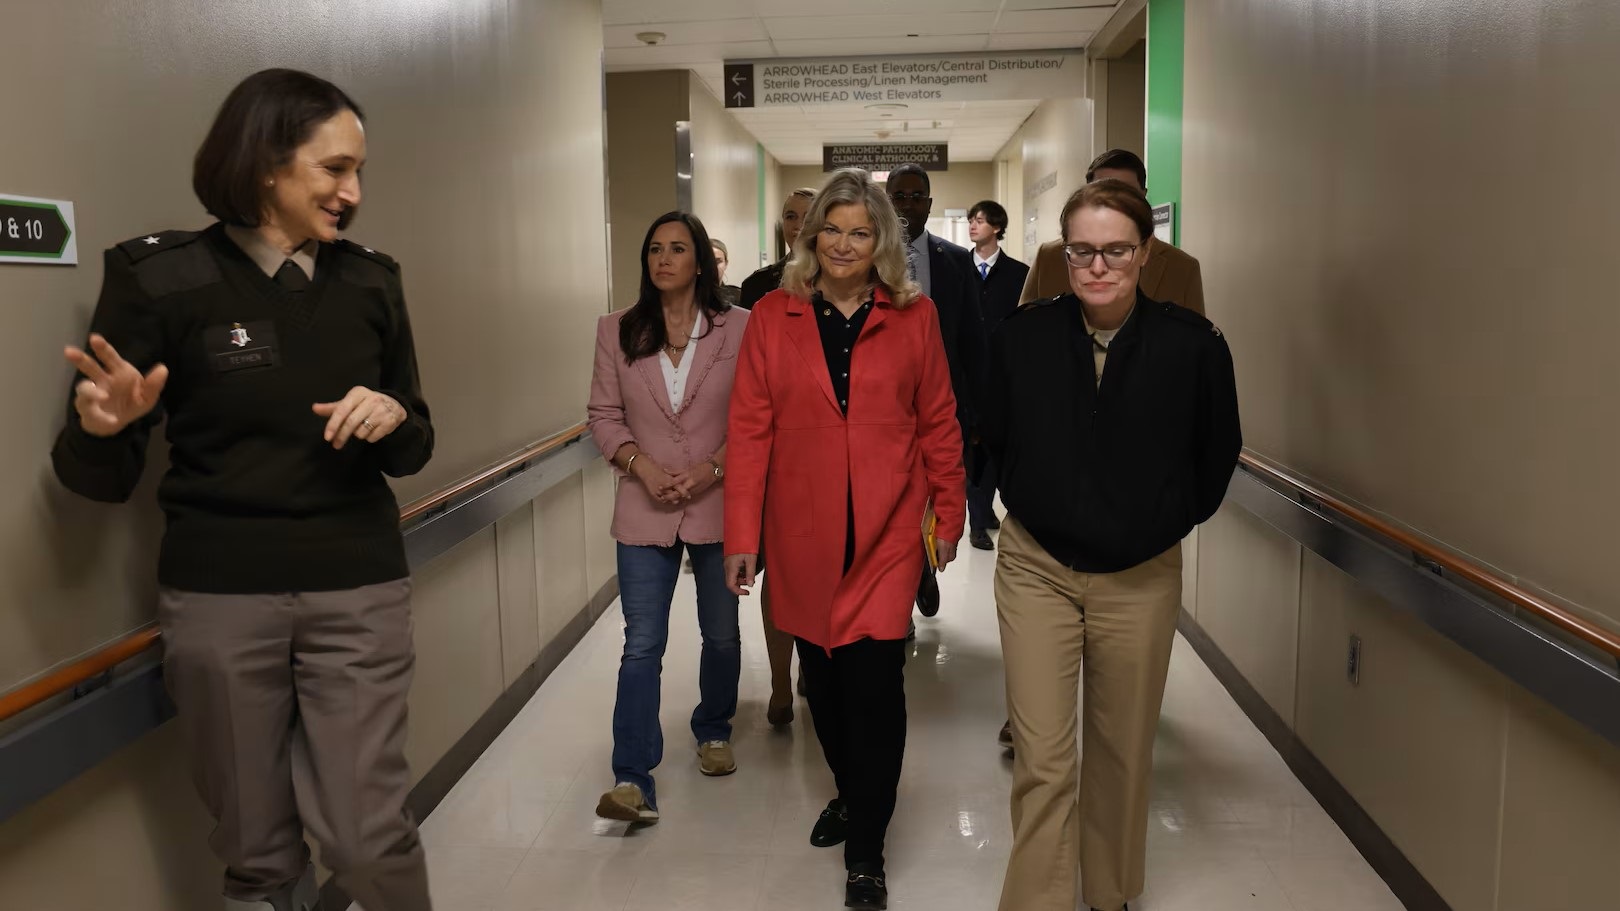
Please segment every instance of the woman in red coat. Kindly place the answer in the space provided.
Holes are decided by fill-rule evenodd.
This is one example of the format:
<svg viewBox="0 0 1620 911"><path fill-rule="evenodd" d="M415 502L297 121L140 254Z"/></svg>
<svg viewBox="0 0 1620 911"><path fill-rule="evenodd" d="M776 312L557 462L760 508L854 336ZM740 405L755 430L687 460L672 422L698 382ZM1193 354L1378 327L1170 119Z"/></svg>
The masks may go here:
<svg viewBox="0 0 1620 911"><path fill-rule="evenodd" d="M963 451L949 371L935 307L909 278L902 228L886 193L858 168L835 172L814 199L780 289L756 304L739 352L729 418L730 471L725 483L726 576L740 594L752 585L762 529L771 564L774 617L778 628L796 638L815 727L838 790L811 835L818 847L845 843L847 907L885 908L884 838L895 804L905 742L904 645L924 553L916 545L930 498L938 517L936 559L941 567L954 559L965 516Z"/></svg>

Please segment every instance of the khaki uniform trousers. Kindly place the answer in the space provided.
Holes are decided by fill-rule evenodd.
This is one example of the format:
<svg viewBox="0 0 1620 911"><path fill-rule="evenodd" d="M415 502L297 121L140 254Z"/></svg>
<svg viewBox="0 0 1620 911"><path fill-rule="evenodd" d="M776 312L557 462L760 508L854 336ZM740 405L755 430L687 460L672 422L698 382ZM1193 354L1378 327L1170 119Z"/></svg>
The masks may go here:
<svg viewBox="0 0 1620 911"><path fill-rule="evenodd" d="M1009 517L1001 531L995 589L1005 665L1007 700L1015 747L1011 808L1014 839L999 911L1075 911L1083 890L1084 904L1102 911L1116 911L1143 891L1152 751L1180 606L1182 567L1180 545L1136 567L1112 574L1075 573L1050 556L1016 520ZM1083 671L1083 767L1076 747L1077 701Z"/></svg>
<svg viewBox="0 0 1620 911"><path fill-rule="evenodd" d="M164 681L178 708L178 721L192 762L197 789L217 824L209 843L226 867L224 895L243 901L261 901L300 877L308 864L305 828L321 846L321 857L345 891L367 911L429 911L430 903L422 845L405 805L411 782L405 757L406 701L414 663L408 579L349 590L291 594L204 594L166 589L160 594L159 617L165 651Z"/></svg>

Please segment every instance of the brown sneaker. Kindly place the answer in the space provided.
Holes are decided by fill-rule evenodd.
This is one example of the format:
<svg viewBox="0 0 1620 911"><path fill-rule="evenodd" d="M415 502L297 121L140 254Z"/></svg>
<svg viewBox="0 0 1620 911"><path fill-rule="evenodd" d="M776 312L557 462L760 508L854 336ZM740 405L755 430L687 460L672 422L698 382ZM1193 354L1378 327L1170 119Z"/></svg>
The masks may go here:
<svg viewBox="0 0 1620 911"><path fill-rule="evenodd" d="M596 811L598 816L603 818L636 823L656 823L660 817L658 811L648 804L640 787L632 783L621 782L601 797Z"/></svg>
<svg viewBox="0 0 1620 911"><path fill-rule="evenodd" d="M704 775L713 777L729 775L735 772L737 768L731 746L727 741L714 740L702 743L699 747L700 770Z"/></svg>

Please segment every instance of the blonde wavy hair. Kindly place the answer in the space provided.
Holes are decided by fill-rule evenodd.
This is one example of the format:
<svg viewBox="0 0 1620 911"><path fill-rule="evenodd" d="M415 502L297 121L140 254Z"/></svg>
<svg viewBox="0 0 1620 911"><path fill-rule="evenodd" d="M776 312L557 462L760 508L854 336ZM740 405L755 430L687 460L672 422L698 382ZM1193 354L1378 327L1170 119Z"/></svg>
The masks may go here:
<svg viewBox="0 0 1620 911"><path fill-rule="evenodd" d="M887 288L893 308L906 310L922 294L917 284L910 279L903 231L897 214L885 190L874 182L867 171L857 168L845 168L833 172L813 198L802 229L783 274L781 287L798 298L812 298L821 269L816 253L817 242L827 223L827 215L836 206L864 204L874 228L872 283Z"/></svg>

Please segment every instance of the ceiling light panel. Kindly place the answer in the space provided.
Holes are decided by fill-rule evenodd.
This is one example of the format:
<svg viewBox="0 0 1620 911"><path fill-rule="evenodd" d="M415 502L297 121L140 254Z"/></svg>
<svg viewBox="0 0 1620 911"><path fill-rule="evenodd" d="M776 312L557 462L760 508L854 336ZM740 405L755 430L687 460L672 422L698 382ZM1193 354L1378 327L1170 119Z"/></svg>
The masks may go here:
<svg viewBox="0 0 1620 911"><path fill-rule="evenodd" d="M973 35L981 37L993 29L996 17L990 12L944 13L921 17L913 15L861 15L837 17L815 16L774 17L763 20L770 38L780 41L824 39L844 40L852 36L867 38L884 38L891 35L894 41L911 40L904 37L914 33L924 37ZM905 45L895 44L892 52L903 52L908 49Z"/></svg>
<svg viewBox="0 0 1620 911"><path fill-rule="evenodd" d="M602 9L604 26L679 21L722 21L757 17L754 0L684 0L677 4L647 0L603 0Z"/></svg>
<svg viewBox="0 0 1620 911"><path fill-rule="evenodd" d="M637 47L645 46L635 37L639 33L649 31L663 32L666 36L659 46L701 44L719 44L769 40L770 36L757 18L751 18L700 22L661 22L603 27L604 45L608 48Z"/></svg>

